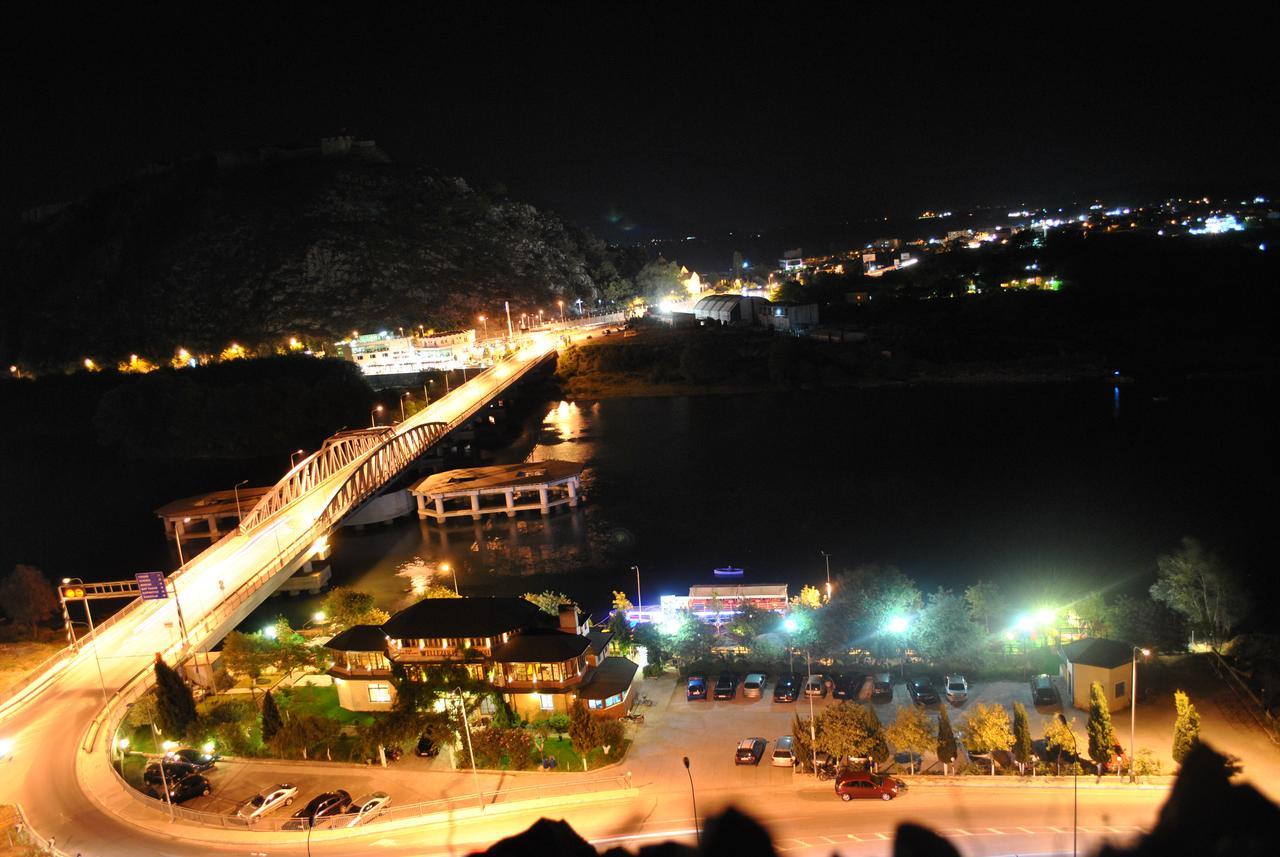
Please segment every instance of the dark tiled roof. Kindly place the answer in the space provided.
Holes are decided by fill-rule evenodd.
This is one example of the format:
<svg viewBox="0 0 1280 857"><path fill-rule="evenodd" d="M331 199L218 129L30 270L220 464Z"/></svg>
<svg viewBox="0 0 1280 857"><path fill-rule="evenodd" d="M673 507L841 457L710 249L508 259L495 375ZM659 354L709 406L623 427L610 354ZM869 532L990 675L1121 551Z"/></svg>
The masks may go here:
<svg viewBox="0 0 1280 857"><path fill-rule="evenodd" d="M1133 657L1133 648L1130 644L1102 638L1083 638L1062 647L1063 656L1072 663L1109 669L1129 664Z"/></svg>
<svg viewBox="0 0 1280 857"><path fill-rule="evenodd" d="M552 663L566 661L583 655L587 650L591 642L585 637L556 630L538 630L519 634L492 652L492 660L501 663Z"/></svg>
<svg viewBox="0 0 1280 857"><path fill-rule="evenodd" d="M355 625L350 627L331 638L325 647L337 651L370 652L378 652L385 651L387 644L387 639L381 627L372 625Z"/></svg>
<svg viewBox="0 0 1280 857"><path fill-rule="evenodd" d="M604 652L613 636L613 632L601 630L592 630L588 635L591 651L598 657Z"/></svg>
<svg viewBox="0 0 1280 857"><path fill-rule="evenodd" d="M623 657L608 657L603 660L588 682L579 688L579 696L584 699L602 700L614 695L626 692L633 682L638 666L635 662Z"/></svg>
<svg viewBox="0 0 1280 857"><path fill-rule="evenodd" d="M404 639L470 637L493 637L501 634L544 624L549 618L533 604L521 598L505 597L478 597L461 599L453 598L425 599L393 615L382 627L387 636L394 639Z"/></svg>

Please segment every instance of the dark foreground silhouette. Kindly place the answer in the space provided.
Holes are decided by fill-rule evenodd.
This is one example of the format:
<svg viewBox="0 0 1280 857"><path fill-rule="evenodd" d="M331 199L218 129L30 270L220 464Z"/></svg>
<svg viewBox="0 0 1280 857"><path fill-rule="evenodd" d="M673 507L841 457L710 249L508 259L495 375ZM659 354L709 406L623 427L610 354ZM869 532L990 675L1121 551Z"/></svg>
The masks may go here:
<svg viewBox="0 0 1280 857"><path fill-rule="evenodd" d="M1195 855L1203 857L1273 857L1280 854L1280 809L1252 786L1230 782L1231 770L1226 759L1202 743L1187 756L1168 799L1160 811L1156 827L1131 848L1103 847L1096 857L1164 857L1168 855ZM700 849L672 841L640 848L636 853L645 857L767 857L775 856L767 831L751 817L732 809L707 820ZM600 853L563 821L541 819L524 832L496 843L482 854L494 857L597 857ZM923 826L902 823L895 832L894 857L960 857L956 847ZM632 853L618 847L605 852L603 857L623 857Z"/></svg>

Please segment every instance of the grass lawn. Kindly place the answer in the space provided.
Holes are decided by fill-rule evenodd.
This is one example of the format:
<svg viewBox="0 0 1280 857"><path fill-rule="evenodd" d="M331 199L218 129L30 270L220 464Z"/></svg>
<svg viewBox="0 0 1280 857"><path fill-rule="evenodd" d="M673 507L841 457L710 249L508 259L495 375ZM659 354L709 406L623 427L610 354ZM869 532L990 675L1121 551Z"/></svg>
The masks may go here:
<svg viewBox="0 0 1280 857"><path fill-rule="evenodd" d="M351 712L340 707L336 689L332 687L304 685L274 693L278 707L282 710L296 714L320 716L337 722L344 726L351 725L367 725L373 722L374 716L367 712Z"/></svg>
<svg viewBox="0 0 1280 857"><path fill-rule="evenodd" d="M42 642L17 642L0 644L0 693L6 692L27 676L31 670L66 646L65 640Z"/></svg>
<svg viewBox="0 0 1280 857"><path fill-rule="evenodd" d="M581 773L583 769L581 756L572 746L571 741L567 738L549 737L546 742L544 754L556 759L557 763L554 770L558 772ZM623 759L631 743L630 739L624 739L621 747L613 747L610 755L606 757L600 749L593 750L588 756L587 762L589 771Z"/></svg>

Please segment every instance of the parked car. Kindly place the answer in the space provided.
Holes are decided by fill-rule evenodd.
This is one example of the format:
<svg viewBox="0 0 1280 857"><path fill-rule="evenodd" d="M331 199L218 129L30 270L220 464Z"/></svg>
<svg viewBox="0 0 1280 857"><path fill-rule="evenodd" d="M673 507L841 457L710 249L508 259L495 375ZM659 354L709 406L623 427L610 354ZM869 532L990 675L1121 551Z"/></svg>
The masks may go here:
<svg viewBox="0 0 1280 857"><path fill-rule="evenodd" d="M333 826L340 827L355 827L367 822L386 812L391 800L388 794L384 792L374 792L351 802L342 815L334 820Z"/></svg>
<svg viewBox="0 0 1280 857"><path fill-rule="evenodd" d="M236 811L237 816L250 822L255 822L264 815L281 806L291 806L298 794L298 788L292 784L281 783L256 795L243 803Z"/></svg>
<svg viewBox="0 0 1280 857"><path fill-rule="evenodd" d="M793 736L787 735L778 738L775 743L775 748L772 754L771 763L774 766L794 767L795 763L795 757L793 749Z"/></svg>
<svg viewBox="0 0 1280 857"><path fill-rule="evenodd" d="M767 743L765 739L757 737L744 739L738 745L735 754L735 764L740 765L747 764L758 765L764 753Z"/></svg>
<svg viewBox="0 0 1280 857"><path fill-rule="evenodd" d="M170 780L168 784L169 800L174 803L181 803L198 796L208 796L211 792L210 782L201 774L190 774L176 781ZM164 785L152 785L151 790L152 795L163 800L164 796Z"/></svg>
<svg viewBox="0 0 1280 857"><path fill-rule="evenodd" d="M798 677L793 674L783 674L778 679L773 692L773 698L775 702L794 702L798 694Z"/></svg>
<svg viewBox="0 0 1280 857"><path fill-rule="evenodd" d="M805 696L814 697L825 697L827 692L826 681L819 675L811 675L807 677L803 690Z"/></svg>
<svg viewBox="0 0 1280 857"><path fill-rule="evenodd" d="M736 696L737 683L736 676L731 673L722 673L718 679L714 691L714 698L718 700L721 699L732 699Z"/></svg>
<svg viewBox="0 0 1280 857"><path fill-rule="evenodd" d="M192 765L196 772L203 772L213 768L220 758L218 754L204 752L195 748L185 747L168 752L165 757L166 761L173 761L182 762Z"/></svg>
<svg viewBox="0 0 1280 857"><path fill-rule="evenodd" d="M707 684L706 677L702 675L691 675L688 677L687 690L687 700L703 700L707 698Z"/></svg>
<svg viewBox="0 0 1280 857"><path fill-rule="evenodd" d="M835 782L835 792L844 802L856 799L880 799L886 801L892 800L906 789L906 784L892 777L863 772L848 772L837 775Z"/></svg>
<svg viewBox="0 0 1280 857"><path fill-rule="evenodd" d="M1031 679L1030 686L1034 705L1054 705L1060 702L1059 694L1053 682L1052 677L1047 674L1040 674Z"/></svg>
<svg viewBox="0 0 1280 857"><path fill-rule="evenodd" d="M923 706L930 706L939 704L939 697L931 682L927 679L915 678L907 682L908 693L915 704Z"/></svg>
<svg viewBox="0 0 1280 857"><path fill-rule="evenodd" d="M874 676L872 694L871 698L873 703L884 703L891 702L893 698L893 683L892 676L888 673L879 673Z"/></svg>
<svg viewBox="0 0 1280 857"><path fill-rule="evenodd" d="M303 808L295 812L289 821L284 824L284 829L307 829L315 821L345 812L351 803L350 794L344 790L323 793L315 797Z"/></svg>
<svg viewBox="0 0 1280 857"><path fill-rule="evenodd" d="M832 690L832 698L841 699L845 699L856 698L858 689L854 682L854 677L844 673L837 673L832 676L833 685Z"/></svg>
<svg viewBox="0 0 1280 857"><path fill-rule="evenodd" d="M438 755L439 749L431 738L423 734L419 739L415 748L415 754L420 757L434 757Z"/></svg>
<svg viewBox="0 0 1280 857"><path fill-rule="evenodd" d="M752 673L747 675L743 683L744 697L749 698L761 698L766 679L764 675L760 673Z"/></svg>
<svg viewBox="0 0 1280 857"><path fill-rule="evenodd" d="M954 674L945 676L944 680L945 694L947 699L952 703L958 705L963 703L967 700L968 688L967 681L963 675Z"/></svg>
<svg viewBox="0 0 1280 857"><path fill-rule="evenodd" d="M195 766L183 761L166 760L159 763L154 762L147 765L143 773L143 782L147 785L162 786L166 781L171 785L190 775L199 772Z"/></svg>

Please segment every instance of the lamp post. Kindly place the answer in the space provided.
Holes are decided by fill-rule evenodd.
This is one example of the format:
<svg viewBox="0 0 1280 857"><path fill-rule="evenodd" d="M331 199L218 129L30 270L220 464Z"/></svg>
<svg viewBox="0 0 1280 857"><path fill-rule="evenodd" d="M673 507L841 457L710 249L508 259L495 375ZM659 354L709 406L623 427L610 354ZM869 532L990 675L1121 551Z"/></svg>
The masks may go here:
<svg viewBox="0 0 1280 857"><path fill-rule="evenodd" d="M564 312L564 300L558 300L557 303L559 307L560 313L561 322L563 323L565 321Z"/></svg>
<svg viewBox="0 0 1280 857"><path fill-rule="evenodd" d="M826 597L828 602L830 602L832 590L830 575L830 554L824 550L820 550L819 553L824 556L826 571Z"/></svg>
<svg viewBox="0 0 1280 857"><path fill-rule="evenodd" d="M90 607L87 597L83 599L90 631L89 635L92 639L95 662L99 676L104 705L108 703L108 696L105 686L105 679L103 674L98 651L98 644ZM63 586L75 584L83 587L83 580L78 578L63 578Z"/></svg>
<svg viewBox="0 0 1280 857"><path fill-rule="evenodd" d="M637 621L639 621L643 612L642 599L640 581L640 571L637 565L632 567L636 574L637 596Z"/></svg>
<svg viewBox="0 0 1280 857"><path fill-rule="evenodd" d="M482 325L483 329L483 335L484 339L488 339L487 328L487 317L484 315L480 315L478 319Z"/></svg>
<svg viewBox="0 0 1280 857"><path fill-rule="evenodd" d="M815 782L818 778L818 771L816 761L816 732L813 705L813 695L808 692L808 684L812 677L810 657L810 651L806 647L806 677L803 691L808 700L810 717L809 722L810 736L811 740L810 747L810 753L814 768Z"/></svg>
<svg viewBox="0 0 1280 857"><path fill-rule="evenodd" d="M440 569L451 574L453 581L455 591L455 595L460 595L456 573L456 569L453 568L450 563L446 562L440 565Z"/></svg>
<svg viewBox="0 0 1280 857"><path fill-rule="evenodd" d="M423 383L424 403L424 410L429 404L429 396L428 392L427 383Z"/></svg>
<svg viewBox="0 0 1280 857"><path fill-rule="evenodd" d="M1129 769L1130 781L1135 782L1134 767L1136 756L1135 734L1136 730L1136 706L1137 702L1136 681L1136 669L1137 657L1140 652L1144 658L1150 655L1150 649L1133 646L1133 653L1130 692L1131 725Z"/></svg>
<svg viewBox="0 0 1280 857"><path fill-rule="evenodd" d="M246 479L236 483L233 487L237 510L238 523L241 521L243 517L238 492L238 488L243 485L245 485L250 480Z"/></svg>
<svg viewBox="0 0 1280 857"><path fill-rule="evenodd" d="M400 396L399 402L402 415L402 422L406 421L405 408L405 399L410 395L406 392Z"/></svg>
<svg viewBox="0 0 1280 857"><path fill-rule="evenodd" d="M1060 711L1056 716L1062 725L1067 727L1072 739L1073 753L1075 759L1073 763L1073 847L1072 851L1073 857L1077 856L1078 808L1078 785L1079 757L1078 744L1073 730L1071 730L1064 715Z"/></svg>
<svg viewBox="0 0 1280 857"><path fill-rule="evenodd" d="M376 427L376 415L383 411L383 407L380 403L371 410L371 428Z"/></svg>
<svg viewBox="0 0 1280 857"><path fill-rule="evenodd" d="M700 834L696 804L696 794L692 778L689 757L683 756L683 764L686 770L688 776L691 792L691 798L695 831L695 841L700 848Z"/></svg>
<svg viewBox="0 0 1280 857"><path fill-rule="evenodd" d="M483 812L484 808L483 798L480 790L472 745L468 719L466 714L464 697L459 687L454 689L457 694L461 717L464 727L468 751L470 759L473 777L473 786L476 791L479 809Z"/></svg>
<svg viewBox="0 0 1280 857"><path fill-rule="evenodd" d="M305 450L300 448L291 453L291 469L296 466L296 457L305 453Z"/></svg>

